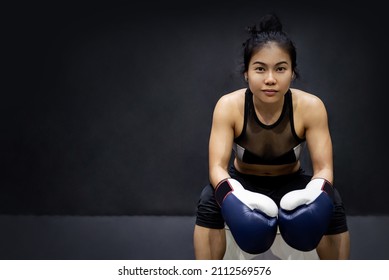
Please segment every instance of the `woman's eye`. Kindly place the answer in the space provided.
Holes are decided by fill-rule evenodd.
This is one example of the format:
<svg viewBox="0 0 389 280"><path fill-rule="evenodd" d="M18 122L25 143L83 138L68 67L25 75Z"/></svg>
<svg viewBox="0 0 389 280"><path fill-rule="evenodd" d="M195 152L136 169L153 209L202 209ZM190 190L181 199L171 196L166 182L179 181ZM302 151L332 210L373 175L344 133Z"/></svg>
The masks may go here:
<svg viewBox="0 0 389 280"><path fill-rule="evenodd" d="M284 67L280 67L276 69L278 70L276 71L281 72L283 72L287 69Z"/></svg>

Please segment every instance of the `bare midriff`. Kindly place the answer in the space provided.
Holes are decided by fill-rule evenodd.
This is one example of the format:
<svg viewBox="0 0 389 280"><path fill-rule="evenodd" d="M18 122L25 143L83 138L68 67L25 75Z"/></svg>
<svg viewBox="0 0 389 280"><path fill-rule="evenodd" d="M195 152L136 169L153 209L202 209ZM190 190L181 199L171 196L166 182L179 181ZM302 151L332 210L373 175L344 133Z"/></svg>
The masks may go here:
<svg viewBox="0 0 389 280"><path fill-rule="evenodd" d="M260 176L277 176L291 174L297 172L300 168L300 162L298 161L294 163L281 165L268 165L248 164L243 162L236 158L235 157L234 163L236 170L244 174Z"/></svg>

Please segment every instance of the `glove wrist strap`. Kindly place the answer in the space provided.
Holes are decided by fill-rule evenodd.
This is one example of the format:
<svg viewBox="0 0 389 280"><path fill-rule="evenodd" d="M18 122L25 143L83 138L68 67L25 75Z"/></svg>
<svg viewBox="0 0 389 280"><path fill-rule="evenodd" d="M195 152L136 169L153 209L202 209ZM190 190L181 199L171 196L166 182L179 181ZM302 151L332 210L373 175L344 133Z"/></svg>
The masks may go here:
<svg viewBox="0 0 389 280"><path fill-rule="evenodd" d="M220 181L216 187L215 190L215 197L218 204L221 208L222 203L224 199L233 189L228 180L229 179L225 179L221 181Z"/></svg>
<svg viewBox="0 0 389 280"><path fill-rule="evenodd" d="M312 179L312 181L319 180L317 181L322 181L321 190L327 194L333 201L334 199L334 191L333 187L331 183L325 179L319 178L314 178L316 179Z"/></svg>

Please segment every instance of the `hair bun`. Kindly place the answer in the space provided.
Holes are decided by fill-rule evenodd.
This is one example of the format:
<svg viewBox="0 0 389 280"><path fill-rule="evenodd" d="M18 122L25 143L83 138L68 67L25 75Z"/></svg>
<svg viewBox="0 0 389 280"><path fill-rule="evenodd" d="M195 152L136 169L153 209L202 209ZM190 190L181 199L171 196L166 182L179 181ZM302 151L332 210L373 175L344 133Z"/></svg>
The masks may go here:
<svg viewBox="0 0 389 280"><path fill-rule="evenodd" d="M280 19L274 14L270 14L264 16L259 23L259 29L258 31L256 27L254 28L256 33L265 32L281 32L282 30L282 25ZM254 31L250 30L251 33Z"/></svg>

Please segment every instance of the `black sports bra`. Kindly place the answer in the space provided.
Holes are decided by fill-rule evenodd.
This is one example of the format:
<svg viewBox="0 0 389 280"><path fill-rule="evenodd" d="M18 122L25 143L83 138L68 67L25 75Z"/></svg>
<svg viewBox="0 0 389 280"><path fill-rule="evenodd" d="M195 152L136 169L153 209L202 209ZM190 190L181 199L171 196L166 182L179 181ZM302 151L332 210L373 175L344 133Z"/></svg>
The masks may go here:
<svg viewBox="0 0 389 280"><path fill-rule="evenodd" d="M252 92L247 88L245 95L244 124L242 132L234 141L233 149L237 158L243 162L251 164L278 165L294 163L299 160L302 151L305 145L305 139L299 138L295 131L293 116L293 111L292 94L290 90L285 94L282 112L278 120L273 125L266 125L261 122L257 116L254 108Z"/></svg>

